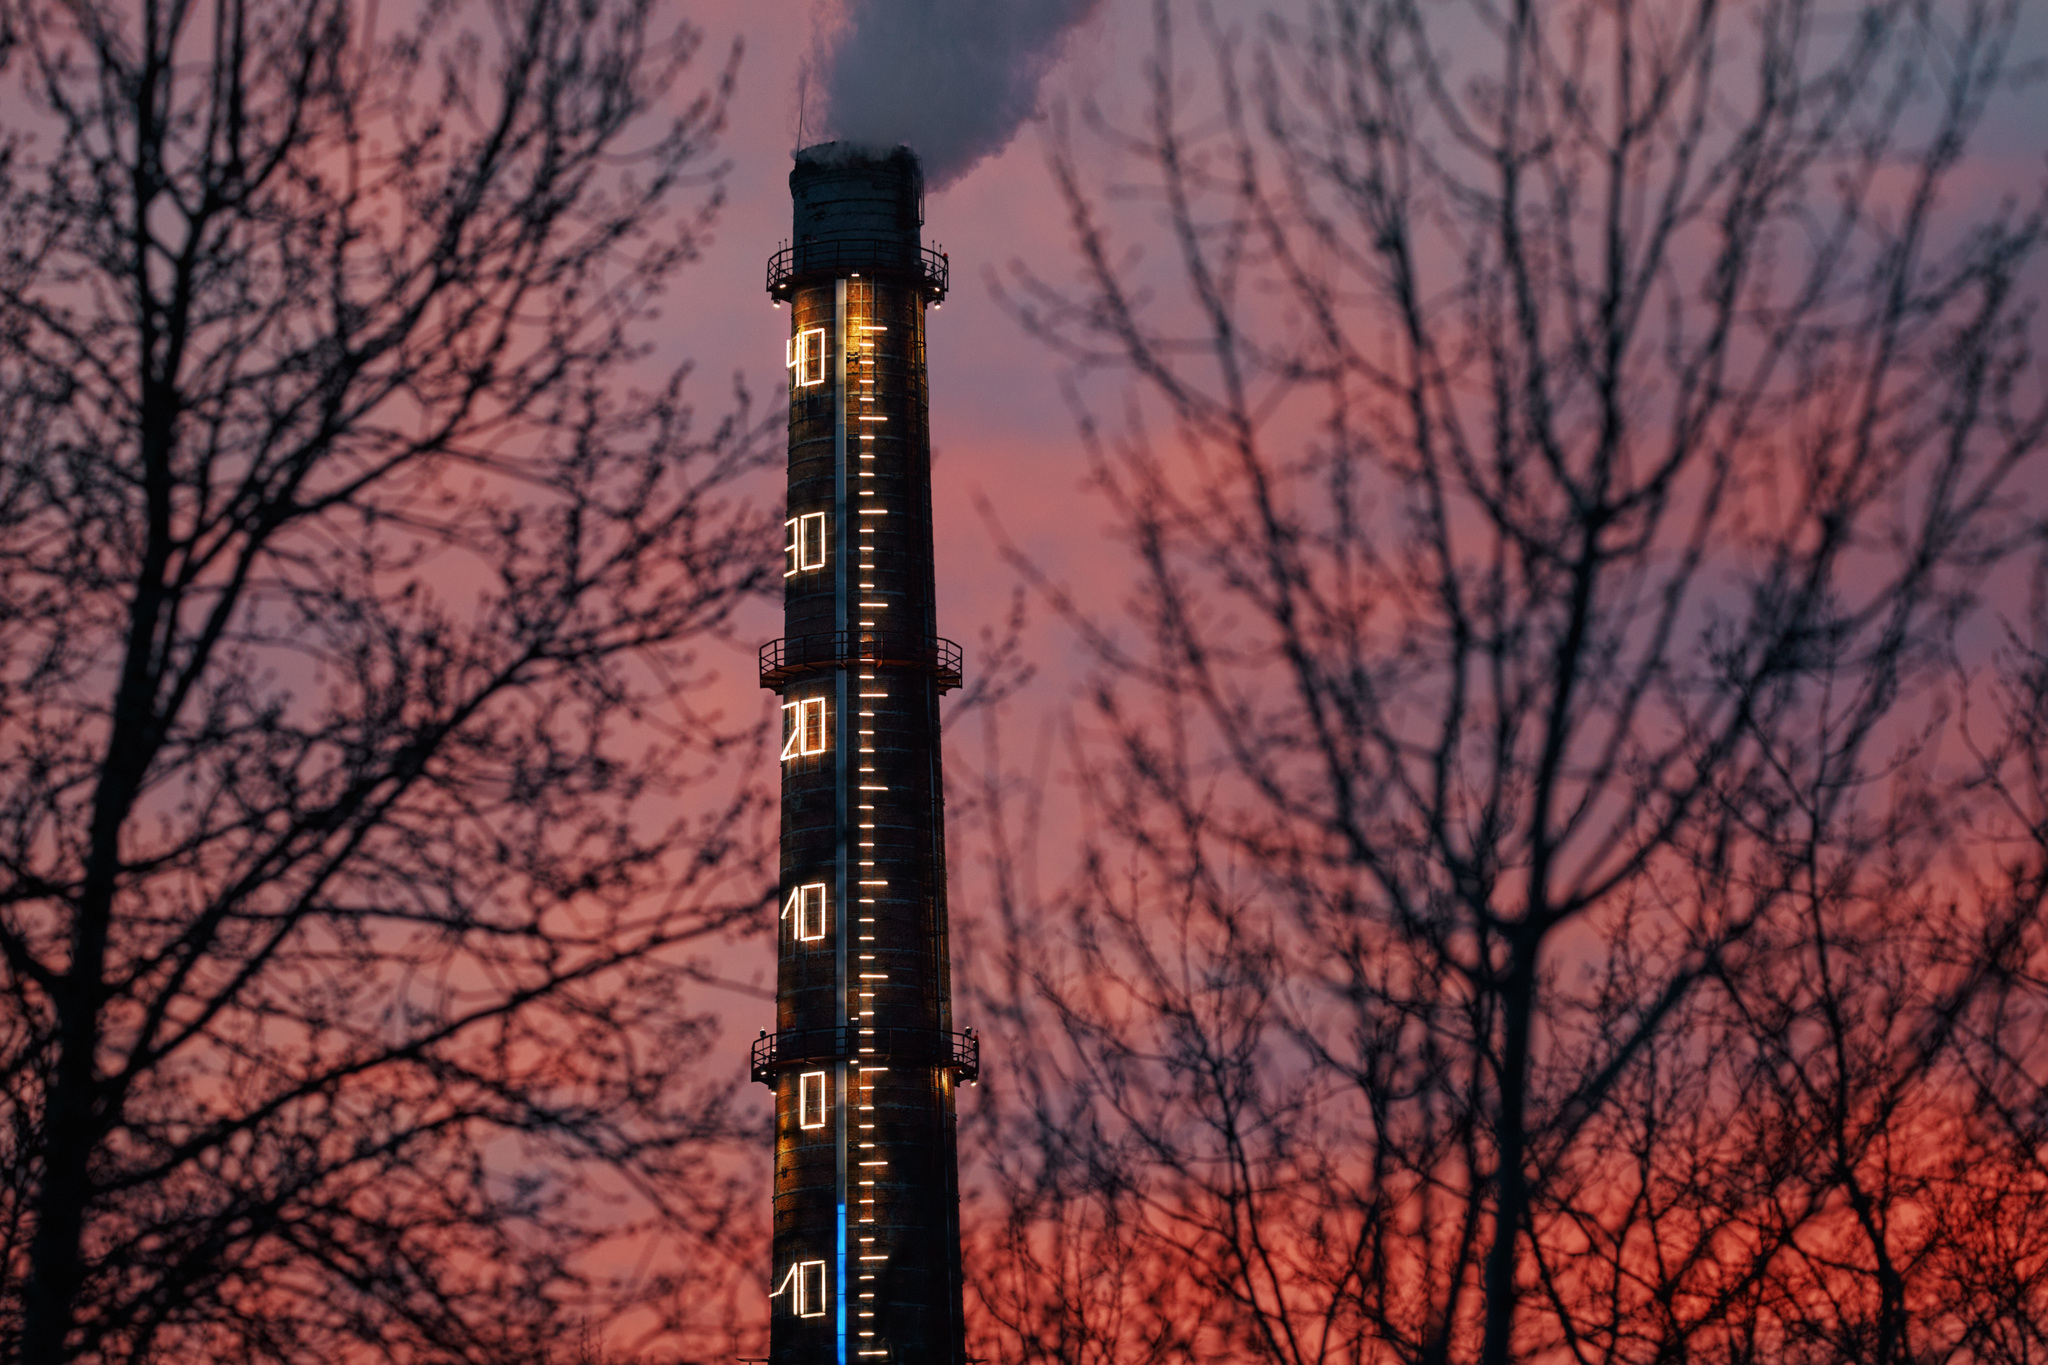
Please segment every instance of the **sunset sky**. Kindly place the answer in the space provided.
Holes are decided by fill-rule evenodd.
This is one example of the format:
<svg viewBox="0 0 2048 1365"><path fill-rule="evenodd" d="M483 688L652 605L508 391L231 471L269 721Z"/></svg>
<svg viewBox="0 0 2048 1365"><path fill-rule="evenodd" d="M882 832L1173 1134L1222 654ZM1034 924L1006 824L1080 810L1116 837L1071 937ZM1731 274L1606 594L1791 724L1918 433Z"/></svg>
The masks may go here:
<svg viewBox="0 0 2048 1365"><path fill-rule="evenodd" d="M1048 111L1073 111L1089 103L1127 120L1143 113L1143 69L1151 52L1150 0L1103 0L1094 17L1070 33L1040 90L1040 115L1024 124L1000 154L983 159L955 183L927 195L925 241L950 253L953 286L944 307L928 316L940 631L971 646L982 628L1000 624L1016 579L1000 562L974 504L984 498L1018 548L1102 607L1115 605L1122 568L1103 552L1104 512L1086 494L1084 461L1061 380L1070 370L992 298L991 282L1021 266L1058 285L1078 280L1070 235L1046 167ZM785 315L771 307L762 284L765 261L790 234L789 155L799 141L797 90L832 0L710 0L671 9L702 29L706 43L690 74L708 80L735 41L743 45L729 123L718 152L730 164L724 208L702 259L674 280L653 359L666 367L689 359L697 365L699 403L707 413L727 375L740 370L765 413L782 403ZM2039 172L2042 140L2026 106L2042 95L2038 83L1990 111L1956 183L1978 187L1991 199ZM2048 51L2048 6L2022 6L2021 49ZM1248 0L1226 0L1214 7L1223 23L1250 31L1271 7ZM1036 695L1049 704L1074 678L1044 655ZM1207 77L1197 38L1188 35L1184 58L1192 89ZM1085 133L1076 138L1083 166L1107 164L1100 143ZM1116 393L1114 375L1096 375L1090 390L1097 402ZM757 633L776 635L778 612L764 603ZM735 680L749 684L750 656L735 661ZM1063 648L1040 624L1037 640L1046 650Z"/></svg>
<svg viewBox="0 0 2048 1365"><path fill-rule="evenodd" d="M1152 48L1150 0L1105 0L1061 45L1039 92L1039 116L1024 123L1003 150L927 197L924 240L949 252L953 287L944 307L928 316L939 630L967 646L970 681L981 631L1000 627L1019 579L1002 561L976 503L986 501L1008 538L1084 604L1111 613L1127 600L1135 580L1129 560L1106 544L1110 515L1087 490L1085 461L1063 385L1074 371L1021 327L992 294L992 284L1022 267L1057 285L1079 280L1072 242L1046 163L1051 115L1089 104L1130 122L1144 113L1144 69ZM765 260L790 235L789 154L801 142L820 141L814 76L809 128L799 131L798 89L835 11L832 0L712 0L673 9L701 28L706 42L690 74L708 79L735 41L744 45L721 158L729 164L726 204L702 259L674 281L654 360L697 364L699 410L712 412L725 377L739 370L765 414L778 414L784 392L781 362L787 315L771 307L762 286ZM1018 749L1052 734L1087 666L1068 632L1035 607L1026 651L1038 677L1014 703L1006 729ZM2042 139L2026 107L2041 94L2038 84L1989 111L1966 166L1951 181L1992 199L2039 173ZM774 699L754 688L753 647L780 632L779 607L764 601L736 644L723 697L740 714L755 706L766 716ZM761 1004L737 996L727 1024L727 1048L737 1069ZM734 977L766 986L773 963L764 943L746 945L727 963ZM1222 0L1214 9L1224 26L1251 31L1274 7L1248 0ZM974 874L976 850L956 827L952 878L957 916ZM1072 804L1056 776L1043 854L1047 873L1058 875L1060 811ZM949 731L947 765L955 786L978 756L975 738L957 727ZM2022 49L2048 50L2048 6L2022 6ZM1100 415L1116 413L1118 378L1099 373L1084 381ZM1207 90L1207 56L1188 33L1183 57L1190 91ZM1083 132L1076 140L1083 167L1112 174L1100 142ZM762 483L763 498L781 498L779 472ZM1142 243L1156 260L1164 242Z"/></svg>
<svg viewBox="0 0 2048 1365"><path fill-rule="evenodd" d="M890 1062L921 1067L915 1202L929 1210L959 1078L959 1186L977 1359L1329 1361L1340 1338L1361 1358L1544 1360L1606 1332L1618 1359L1934 1360L1925 1343L2048 1323L2048 346L2048 0L1590 0L1502 9L1482 0L453 0L264 0L252 59L239 0L197 6L131 68L116 25L167 12L138 0L0 0L0 662L0 776L1 1073L16 1181L0 1184L0 1342L116 1341L132 1303L239 1344L303 1323L296 1361L559 1358L563 1323L633 1360L758 1357L792 1208L835 1215L845 1265L855 1099L890 1143ZM847 507L849 397L887 404L908 313L852 313L814 446L786 466L788 311L769 302L765 264L790 238L793 151L923 120L926 245L948 253L951 294L925 317L938 634L965 647L965 688L943 701L946 841L935 873L930 695L854 691L853 660L790 647L780 685L836 669L836 696L794 694L796 765L756 653L891 573ZM835 469L836 567L787 594L778 567L785 496L806 519ZM663 106L612 141L645 92L641 25L701 40ZM873 1018L892 930L897 905L922 1001L915 1029ZM1001 707L969 707L1018 599L1028 607ZM1148 142L1162 15L1179 27L1168 130ZM831 962L833 1029L794 1017L795 980ZM822 1126L829 1062L837 1141L790 1164L769 1144ZM731 98L709 151L684 133L730 67ZM722 205L681 269L662 274L712 186ZM368 1251L352 1289L307 1227ZM728 439L734 381L750 395L754 444ZM925 666L873 647L865 678ZM973 1064L934 1025L989 1039ZM664 383L687 366L687 431Z"/></svg>

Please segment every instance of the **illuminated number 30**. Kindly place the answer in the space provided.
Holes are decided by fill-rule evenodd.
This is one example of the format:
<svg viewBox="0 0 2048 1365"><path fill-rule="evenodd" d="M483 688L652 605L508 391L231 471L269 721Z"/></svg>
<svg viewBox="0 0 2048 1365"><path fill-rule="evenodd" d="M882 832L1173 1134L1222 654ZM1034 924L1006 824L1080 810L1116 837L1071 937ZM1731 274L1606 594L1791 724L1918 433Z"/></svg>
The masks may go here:
<svg viewBox="0 0 2048 1365"><path fill-rule="evenodd" d="M795 576L798 572L822 568L826 562L825 529L825 513L808 513L788 519L785 523L788 539L785 549L787 558L785 577Z"/></svg>

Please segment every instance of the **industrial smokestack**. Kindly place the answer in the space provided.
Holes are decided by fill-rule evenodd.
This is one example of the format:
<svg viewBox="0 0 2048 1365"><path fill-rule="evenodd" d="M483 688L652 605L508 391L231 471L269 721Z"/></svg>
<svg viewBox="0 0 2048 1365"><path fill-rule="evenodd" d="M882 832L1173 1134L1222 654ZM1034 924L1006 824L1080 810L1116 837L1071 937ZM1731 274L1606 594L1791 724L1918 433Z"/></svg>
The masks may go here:
<svg viewBox="0 0 2048 1365"><path fill-rule="evenodd" d="M781 885L776 1032L755 1043L752 1074L776 1092L771 1351L772 1365L964 1362L954 1089L979 1074L975 1039L951 1026L938 698L961 681L961 650L936 634L924 317L947 290L946 258L921 243L923 175L912 152L826 144L798 151L793 172L794 237L769 263L768 293L789 311L790 406L784 636L761 649L761 681L783 700Z"/></svg>

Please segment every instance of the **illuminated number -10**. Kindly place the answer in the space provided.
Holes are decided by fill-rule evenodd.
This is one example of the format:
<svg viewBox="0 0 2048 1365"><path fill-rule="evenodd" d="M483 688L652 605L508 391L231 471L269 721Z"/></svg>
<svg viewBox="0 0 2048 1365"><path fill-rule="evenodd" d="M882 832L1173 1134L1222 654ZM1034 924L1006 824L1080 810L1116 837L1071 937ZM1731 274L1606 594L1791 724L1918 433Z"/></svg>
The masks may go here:
<svg viewBox="0 0 2048 1365"><path fill-rule="evenodd" d="M787 559L785 577L793 576L799 572L823 568L826 562L825 513L808 513L788 519L785 523L789 538L785 547Z"/></svg>
<svg viewBox="0 0 2048 1365"><path fill-rule="evenodd" d="M824 328L801 331L793 338L786 341L786 367L794 372L794 384L799 387L821 385L825 380L824 343Z"/></svg>
<svg viewBox="0 0 2048 1365"><path fill-rule="evenodd" d="M815 941L823 938L826 931L826 917L825 883L816 883L800 886L792 890L785 903L783 915L791 921L793 937L801 941Z"/></svg>
<svg viewBox="0 0 2048 1365"><path fill-rule="evenodd" d="M824 697L817 697L784 702L782 708L785 720L785 743L780 756L784 762L797 757L823 753L826 748L826 715Z"/></svg>
<svg viewBox="0 0 2048 1365"><path fill-rule="evenodd" d="M799 1127L803 1129L815 1129L824 1127L826 1122L826 1072L820 1071L800 1073L798 1088L798 1112Z"/></svg>

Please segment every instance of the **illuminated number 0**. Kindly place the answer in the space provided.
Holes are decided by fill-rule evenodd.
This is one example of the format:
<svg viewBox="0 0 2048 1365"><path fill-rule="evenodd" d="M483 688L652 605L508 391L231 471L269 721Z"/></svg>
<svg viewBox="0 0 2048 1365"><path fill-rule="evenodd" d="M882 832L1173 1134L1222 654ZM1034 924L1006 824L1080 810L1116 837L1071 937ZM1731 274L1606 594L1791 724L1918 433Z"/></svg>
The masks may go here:
<svg viewBox="0 0 2048 1365"><path fill-rule="evenodd" d="M780 756L784 762L796 757L821 754L826 750L825 698L819 697L784 702L781 708L785 717L785 743Z"/></svg>
<svg viewBox="0 0 2048 1365"><path fill-rule="evenodd" d="M826 1121L826 1073L822 1071L800 1073L798 1091L799 1127L803 1129L824 1128Z"/></svg>
<svg viewBox="0 0 2048 1365"><path fill-rule="evenodd" d="M797 1267L796 1290L796 1311L799 1316L823 1316L826 1310L826 1264L823 1260L800 1262Z"/></svg>

